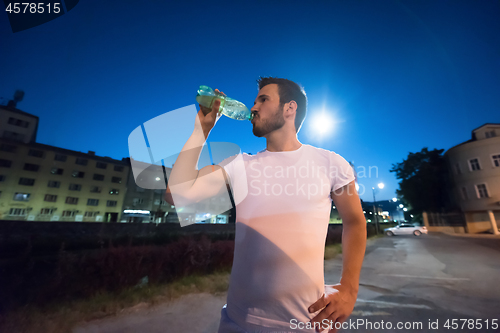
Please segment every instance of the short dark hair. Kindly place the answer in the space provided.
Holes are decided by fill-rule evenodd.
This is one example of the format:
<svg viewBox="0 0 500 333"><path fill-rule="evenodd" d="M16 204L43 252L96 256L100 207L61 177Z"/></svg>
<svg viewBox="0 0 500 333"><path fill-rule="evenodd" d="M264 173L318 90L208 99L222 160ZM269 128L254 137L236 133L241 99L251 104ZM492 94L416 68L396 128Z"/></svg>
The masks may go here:
<svg viewBox="0 0 500 333"><path fill-rule="evenodd" d="M303 88L296 83L290 80L281 78L269 77L260 77L257 81L259 90L265 86L271 84L277 84L278 88L278 92L280 99L280 107L283 107L285 103L287 103L293 100L297 103L297 107L295 121L295 126L297 134L301 127L307 113L307 99L306 94Z"/></svg>

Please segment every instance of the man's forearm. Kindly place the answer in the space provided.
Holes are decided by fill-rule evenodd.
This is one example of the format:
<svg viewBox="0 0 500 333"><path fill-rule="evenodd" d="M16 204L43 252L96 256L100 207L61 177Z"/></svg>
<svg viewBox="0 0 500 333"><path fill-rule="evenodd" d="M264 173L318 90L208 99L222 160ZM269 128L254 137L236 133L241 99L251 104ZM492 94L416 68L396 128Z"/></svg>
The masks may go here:
<svg viewBox="0 0 500 333"><path fill-rule="evenodd" d="M347 221L343 223L342 247L343 261L343 266L342 275L340 283L345 286L351 289L357 293L359 286L360 273L365 253L367 233L366 232L366 221L362 219L357 220Z"/></svg>

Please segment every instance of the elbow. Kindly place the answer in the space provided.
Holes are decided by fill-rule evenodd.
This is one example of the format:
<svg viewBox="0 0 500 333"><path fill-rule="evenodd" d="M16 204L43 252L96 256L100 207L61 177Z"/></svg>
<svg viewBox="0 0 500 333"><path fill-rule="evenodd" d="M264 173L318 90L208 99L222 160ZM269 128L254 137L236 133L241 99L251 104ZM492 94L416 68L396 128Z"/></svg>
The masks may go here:
<svg viewBox="0 0 500 333"><path fill-rule="evenodd" d="M171 205L178 207L183 207L191 205L196 203L200 201L192 190L189 189L176 187L173 193L171 191L168 185L164 195L165 201Z"/></svg>
<svg viewBox="0 0 500 333"><path fill-rule="evenodd" d="M365 218L364 215L355 215L357 216L352 216L345 219L344 227L350 228L361 229L366 229L366 225L367 223Z"/></svg>

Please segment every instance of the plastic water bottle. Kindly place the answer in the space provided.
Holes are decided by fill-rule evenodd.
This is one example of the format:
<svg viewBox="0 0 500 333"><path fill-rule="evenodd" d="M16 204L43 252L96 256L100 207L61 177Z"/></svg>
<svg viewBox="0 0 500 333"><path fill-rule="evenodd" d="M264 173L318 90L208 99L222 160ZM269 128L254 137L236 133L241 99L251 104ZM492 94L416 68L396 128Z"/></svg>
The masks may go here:
<svg viewBox="0 0 500 333"><path fill-rule="evenodd" d="M242 103L238 101L226 96L221 93L216 92L208 86L201 85L198 89L196 99L199 104L207 108L212 108L212 105L216 99L219 99L221 102L219 110L221 113L230 118L237 120L252 120L253 115L249 109Z"/></svg>

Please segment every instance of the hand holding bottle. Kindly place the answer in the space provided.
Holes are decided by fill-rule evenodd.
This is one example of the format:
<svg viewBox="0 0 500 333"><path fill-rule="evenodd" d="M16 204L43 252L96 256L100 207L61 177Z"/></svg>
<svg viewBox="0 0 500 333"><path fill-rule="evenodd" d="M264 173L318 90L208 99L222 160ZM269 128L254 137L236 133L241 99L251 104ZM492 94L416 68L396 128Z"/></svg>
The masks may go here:
<svg viewBox="0 0 500 333"><path fill-rule="evenodd" d="M203 105L199 103L200 109L198 113L198 118L195 124L195 128L199 127L198 129L203 131L205 138L207 138L209 133L215 125L215 124L222 114L219 110L220 108L221 100L216 97L211 106L211 108ZM217 89L215 89L215 93L225 96L225 94Z"/></svg>
<svg viewBox="0 0 500 333"><path fill-rule="evenodd" d="M253 115L244 104L236 100L226 96L224 93L220 92L216 89L215 91L207 86L202 85L198 88L196 99L200 105L206 108L211 108L216 100L220 101L219 107L219 111L224 115L232 119L239 120L251 120L253 117Z"/></svg>

